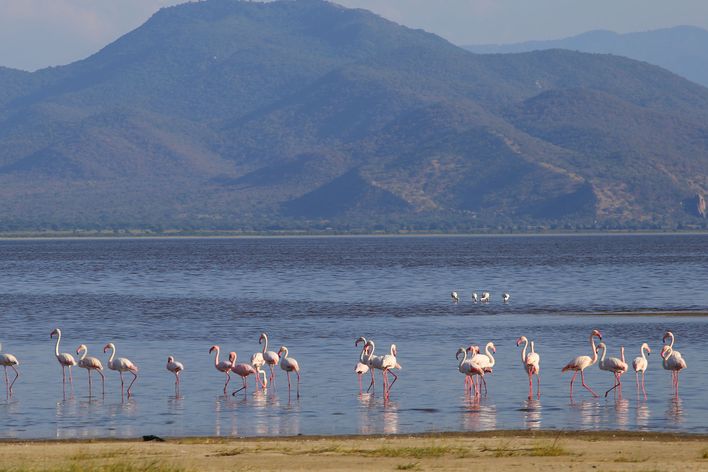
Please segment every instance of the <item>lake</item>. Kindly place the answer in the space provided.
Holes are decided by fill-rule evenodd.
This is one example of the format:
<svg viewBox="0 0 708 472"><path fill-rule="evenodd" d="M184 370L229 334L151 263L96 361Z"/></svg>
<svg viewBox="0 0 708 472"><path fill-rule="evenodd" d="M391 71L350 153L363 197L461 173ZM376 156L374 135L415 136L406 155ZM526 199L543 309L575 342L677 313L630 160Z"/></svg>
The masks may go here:
<svg viewBox="0 0 708 472"><path fill-rule="evenodd" d="M0 240L0 341L3 351L19 357L21 374L12 397L0 393L0 438L78 438L138 436L356 434L507 429L638 430L708 433L708 409L702 396L708 380L704 349L708 318L694 314L708 311L708 235L582 235L574 236L380 237L187 239ZM649 399L637 398L633 371L623 376L623 396L594 399L577 384L573 400L568 397L569 374L559 371L574 356L591 354L587 336L597 327L614 357L623 344L630 364L644 341L652 347L646 379ZM257 351L260 331L269 333L272 351L285 344L302 367L301 397L288 396L285 374L278 369L275 385L255 394L251 377L247 394L223 396L224 374L217 372L208 351L212 343L237 352L242 363ZM118 373L106 371L106 396L100 395L100 383L94 383L93 397L88 396L85 370L74 368L74 387L62 387L61 372L49 334L57 326L63 330L61 352L72 352L82 343L106 364L103 346L109 341L141 368L132 398L121 399ZM395 342L402 370L387 402L380 395L380 374L374 395L360 395L353 368L360 354L353 341L359 336L375 339L379 355ZM479 400L466 396L455 358L457 347L491 341L497 346L495 373L487 376L489 394ZM542 395L540 401L527 399L527 379L515 341L521 334L535 340L541 359ZM680 396L672 396L669 373L661 368L661 337L670 328L689 367L681 375ZM600 394L612 385L612 375L593 366L586 371L588 384ZM186 365L179 397L174 394L174 377L164 369L168 354ZM472 304L471 292L490 291L493 299L488 305ZM461 294L460 304L451 303L450 291ZM510 304L502 304L501 293L510 292ZM663 312L687 312L667 317ZM241 386L239 377L230 386Z"/></svg>

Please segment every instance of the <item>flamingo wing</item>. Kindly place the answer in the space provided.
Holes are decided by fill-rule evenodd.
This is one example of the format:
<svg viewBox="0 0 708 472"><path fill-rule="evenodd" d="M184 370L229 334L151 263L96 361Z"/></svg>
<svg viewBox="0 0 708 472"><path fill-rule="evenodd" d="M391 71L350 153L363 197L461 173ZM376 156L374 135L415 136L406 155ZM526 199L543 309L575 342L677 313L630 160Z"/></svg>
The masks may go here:
<svg viewBox="0 0 708 472"><path fill-rule="evenodd" d="M592 359L588 356L578 356L572 360L567 364L563 367L562 372L569 370L583 370L592 363Z"/></svg>

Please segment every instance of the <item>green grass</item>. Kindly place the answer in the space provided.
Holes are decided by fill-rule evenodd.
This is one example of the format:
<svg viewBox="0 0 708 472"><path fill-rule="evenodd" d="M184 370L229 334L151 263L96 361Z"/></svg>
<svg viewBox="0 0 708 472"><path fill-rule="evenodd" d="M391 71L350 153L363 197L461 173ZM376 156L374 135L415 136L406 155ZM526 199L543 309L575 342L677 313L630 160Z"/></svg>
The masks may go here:
<svg viewBox="0 0 708 472"><path fill-rule="evenodd" d="M553 457L565 455L568 455L568 452L560 446L555 443L547 445L537 445L532 448L530 455L536 457Z"/></svg>

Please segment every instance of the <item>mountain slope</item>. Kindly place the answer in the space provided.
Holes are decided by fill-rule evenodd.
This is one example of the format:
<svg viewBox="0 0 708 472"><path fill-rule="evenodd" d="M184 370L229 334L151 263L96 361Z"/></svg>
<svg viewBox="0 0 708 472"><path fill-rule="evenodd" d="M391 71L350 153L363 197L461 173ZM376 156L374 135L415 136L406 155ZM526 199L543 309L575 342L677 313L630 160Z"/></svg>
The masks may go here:
<svg viewBox="0 0 708 472"><path fill-rule="evenodd" d="M520 43L497 45L475 45L463 46L469 51L482 54L501 53L517 53L553 49L565 49L591 53L614 54L654 64L662 67L708 88L708 31L694 26L678 26L676 27L643 32L621 34L604 30L595 30L575 36L556 40L540 41L531 41Z"/></svg>
<svg viewBox="0 0 708 472"><path fill-rule="evenodd" d="M145 24L82 62L29 73L0 69L0 228L111 228L115 227L245 229L302 228L466 229L488 227L522 227L546 224L582 227L705 225L686 202L708 192L708 90L658 67L617 56L555 50L511 55L476 55L459 48L434 35L402 27L363 10L351 10L320 0L277 1L268 3L212 0L163 9Z"/></svg>

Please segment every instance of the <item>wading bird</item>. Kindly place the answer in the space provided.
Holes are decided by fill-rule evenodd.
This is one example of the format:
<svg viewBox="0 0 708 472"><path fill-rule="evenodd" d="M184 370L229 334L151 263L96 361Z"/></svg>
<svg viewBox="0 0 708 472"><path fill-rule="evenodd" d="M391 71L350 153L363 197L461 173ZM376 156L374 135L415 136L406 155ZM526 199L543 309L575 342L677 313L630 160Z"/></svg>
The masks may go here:
<svg viewBox="0 0 708 472"><path fill-rule="evenodd" d="M234 397L239 392L243 390L245 396L247 389L247 377L250 375L255 375L256 387L260 382L260 373L263 374L264 383L260 387L265 388L267 381L265 371L257 369L251 364L243 363L235 364L238 355L234 355L234 364L231 368L231 371L242 378L243 386L231 393Z"/></svg>
<svg viewBox="0 0 708 472"><path fill-rule="evenodd" d="M11 354L5 353L0 353L0 363L4 368L4 374L6 386L7 394L9 397L12 393L12 388L15 382L19 376L19 372L16 368L19 364L19 362L15 356ZM7 369L8 367L12 368L16 375L11 384L8 381ZM0 343L0 352L2 346Z"/></svg>
<svg viewBox="0 0 708 472"><path fill-rule="evenodd" d="M459 301L459 297L457 292L456 291L452 291L451 294L451 296L453 303L458 303Z"/></svg>
<svg viewBox="0 0 708 472"><path fill-rule="evenodd" d="M533 394L533 375L536 375L537 381L537 397L540 398L540 356L534 351L534 341L530 342L531 350L527 355L527 348L529 345L529 341L525 336L521 336L516 343L517 347L524 343L524 346L521 353L521 358L522 364L527 373L529 381L529 393L528 398L532 400Z"/></svg>
<svg viewBox="0 0 708 472"><path fill-rule="evenodd" d="M584 371L587 367L591 366L597 362L598 357L594 340L594 337L598 337L602 341L602 334L597 330L593 330L589 340L591 347L593 356L579 356L570 361L566 366L562 368L562 372L570 370L574 371L573 377L571 378L570 385L570 394L572 398L573 387L573 383L579 371L580 372L582 385L594 396L599 397L585 382L584 377Z"/></svg>
<svg viewBox="0 0 708 472"><path fill-rule="evenodd" d="M72 355L68 353L59 353L59 346L61 338L61 331L58 327L50 333L50 339L56 335L57 337L55 348L55 355L58 361L62 367L63 383L65 383L66 378L65 371L67 367L69 370L69 379L71 384L73 385L73 379L71 369L71 367L76 365L76 361Z"/></svg>
<svg viewBox="0 0 708 472"><path fill-rule="evenodd" d="M632 365L635 372L636 378L637 390L638 394L640 389L639 373L641 372L641 389L644 395L645 400L647 396L645 388L645 373L648 366L648 361L646 357L651 353L651 350L646 342L641 345L640 350L640 356L635 358ZM646 356L644 355L646 350Z"/></svg>
<svg viewBox="0 0 708 472"><path fill-rule="evenodd" d="M479 394L475 383L473 379L474 375L484 376L484 370L478 365L473 363L471 359L467 359L467 351L464 347L460 347L457 351L456 355L456 359L459 360L458 368L459 372L465 375L465 391L471 393L474 387L474 395L476 396ZM464 355L460 361L460 354Z"/></svg>
<svg viewBox="0 0 708 472"><path fill-rule="evenodd" d="M509 302L510 298L510 294L505 292L502 296L503 303L506 304Z"/></svg>
<svg viewBox="0 0 708 472"><path fill-rule="evenodd" d="M473 292L472 295L472 299L473 303L477 304L479 300L478 294L475 292Z"/></svg>
<svg viewBox="0 0 708 472"><path fill-rule="evenodd" d="M227 387L230 381L230 373L236 359L236 352L229 352L229 360L219 361L220 346L214 344L209 351L210 354L215 351L214 365L217 370L226 374L226 381L224 385L224 395L226 395Z"/></svg>
<svg viewBox="0 0 708 472"><path fill-rule="evenodd" d="M359 360L355 366L354 370L357 375L360 388L360 394L363 394L362 380L362 376L368 372L370 372L370 368L368 364L368 346L364 337L359 337L355 342L355 347L357 347L360 342L364 343L360 356Z"/></svg>
<svg viewBox="0 0 708 472"><path fill-rule="evenodd" d="M168 356L167 360L166 369L171 372L175 375L175 388L177 392L179 391L180 379L179 374L184 370L184 366L181 362L177 362L173 356Z"/></svg>
<svg viewBox="0 0 708 472"><path fill-rule="evenodd" d="M628 371L628 366L624 360L624 347L621 347L621 358L611 357L606 358L606 354L607 348L605 343L601 342L597 348L598 353L602 349L602 355L599 361L599 368L605 371L612 372L615 380L613 386L605 392L605 397L614 389L619 388L620 396L621 398L621 376Z"/></svg>
<svg viewBox="0 0 708 472"><path fill-rule="evenodd" d="M484 370L485 374L490 374L493 372L493 368L495 364L495 360L492 353L496 353L496 349L494 343L490 341L485 347L485 354L480 354L480 349L476 346L471 346L467 349L472 353L471 361L479 366ZM484 394L487 395L487 385L484 376L479 376L484 387Z"/></svg>
<svg viewBox="0 0 708 472"><path fill-rule="evenodd" d="M267 350L268 346L268 339L267 335L264 331L259 338L259 345L264 341L264 346L262 352L263 357L265 361L269 366L271 374L270 377L269 382L272 383L274 382L275 376L274 366L277 366L279 362L279 357L276 352Z"/></svg>
<svg viewBox="0 0 708 472"><path fill-rule="evenodd" d="M299 390L300 380L300 368L298 363L296 359L288 357L288 350L285 346L281 346L278 352L280 359L280 365L281 369L287 373L288 383L288 389L290 394L291 387L290 378L289 376L290 372L295 372L297 376L297 397L299 398L300 394Z"/></svg>
<svg viewBox="0 0 708 472"><path fill-rule="evenodd" d="M673 388L676 396L678 396L679 380L679 372L688 367L686 362L678 351L674 351L670 345L666 345L662 347L661 356L663 360L662 365L665 370L671 371Z"/></svg>
<svg viewBox="0 0 708 472"><path fill-rule="evenodd" d="M132 395L132 387L138 377L138 367L133 362L126 358L120 358L114 359L116 353L116 349L114 343L108 343L104 348L104 353L110 350L112 351L107 363L109 369L119 372L121 383L121 395L123 395L124 382L123 377L123 372L130 372L134 377L127 389L128 398Z"/></svg>
<svg viewBox="0 0 708 472"><path fill-rule="evenodd" d="M491 294L488 292L483 292L481 297L480 300L481 303L489 303L491 299Z"/></svg>
<svg viewBox="0 0 708 472"><path fill-rule="evenodd" d="M101 361L95 357L87 357L87 345L82 344L77 348L76 353L79 357L78 363L78 367L86 369L88 374L89 396L92 394L92 387L91 372L96 371L101 376L102 388L102 394L105 394L105 377L102 371L103 367Z"/></svg>

